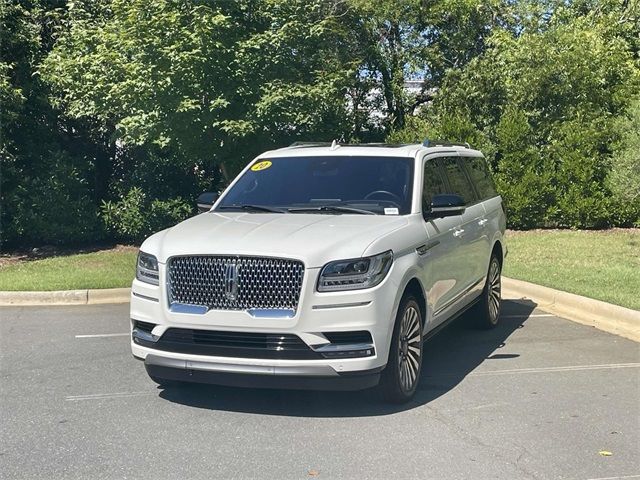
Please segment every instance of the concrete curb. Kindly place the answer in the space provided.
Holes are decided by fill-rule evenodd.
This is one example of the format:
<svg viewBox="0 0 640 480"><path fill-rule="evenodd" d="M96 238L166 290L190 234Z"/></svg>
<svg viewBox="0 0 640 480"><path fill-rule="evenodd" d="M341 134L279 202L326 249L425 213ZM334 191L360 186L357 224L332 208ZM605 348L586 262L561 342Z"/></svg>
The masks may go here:
<svg viewBox="0 0 640 480"><path fill-rule="evenodd" d="M130 299L130 288L114 288L112 289L93 289L62 291L39 292L35 291L20 292L6 291L0 291L0 306L73 305L101 304L120 303L127 303Z"/></svg>
<svg viewBox="0 0 640 480"><path fill-rule="evenodd" d="M640 311L638 311L558 290L519 280L503 277L503 298L528 298L537 304L542 309L561 317L639 342L640 342Z"/></svg>

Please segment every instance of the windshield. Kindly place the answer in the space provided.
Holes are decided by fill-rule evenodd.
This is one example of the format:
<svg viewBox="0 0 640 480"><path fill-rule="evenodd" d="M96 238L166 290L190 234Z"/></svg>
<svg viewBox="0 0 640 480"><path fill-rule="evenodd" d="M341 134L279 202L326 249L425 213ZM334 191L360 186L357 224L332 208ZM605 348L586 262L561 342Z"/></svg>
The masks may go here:
<svg viewBox="0 0 640 480"><path fill-rule="evenodd" d="M266 212L349 214L409 214L411 209L414 159L403 157L325 156L319 157L285 157L257 160L224 196L216 210Z"/></svg>

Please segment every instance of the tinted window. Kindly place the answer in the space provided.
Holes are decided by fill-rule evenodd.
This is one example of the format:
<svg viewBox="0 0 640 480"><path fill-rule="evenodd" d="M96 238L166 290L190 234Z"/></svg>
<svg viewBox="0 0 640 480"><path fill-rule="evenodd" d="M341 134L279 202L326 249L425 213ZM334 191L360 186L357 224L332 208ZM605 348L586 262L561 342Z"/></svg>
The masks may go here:
<svg viewBox="0 0 640 480"><path fill-rule="evenodd" d="M447 193L445 184L440 174L440 170L435 160L430 160L426 162L424 172L424 181L422 197L423 207L423 212L429 211L433 196L439 194Z"/></svg>
<svg viewBox="0 0 640 480"><path fill-rule="evenodd" d="M385 208L397 208L400 214L409 214L411 208L414 159L401 157L330 156L314 157L284 157L258 160L225 195L219 206L228 211L239 205L256 205L272 207L280 209L314 207L324 205L336 205L362 209L382 214Z"/></svg>
<svg viewBox="0 0 640 480"><path fill-rule="evenodd" d="M463 157L463 161L465 164L470 177L480 196L482 200L498 196L485 159L481 157Z"/></svg>
<svg viewBox="0 0 640 480"><path fill-rule="evenodd" d="M444 157L440 159L449 182L450 189L450 193L456 194L462 197L466 204L473 203L476 199L473 189L460 165L457 157Z"/></svg>

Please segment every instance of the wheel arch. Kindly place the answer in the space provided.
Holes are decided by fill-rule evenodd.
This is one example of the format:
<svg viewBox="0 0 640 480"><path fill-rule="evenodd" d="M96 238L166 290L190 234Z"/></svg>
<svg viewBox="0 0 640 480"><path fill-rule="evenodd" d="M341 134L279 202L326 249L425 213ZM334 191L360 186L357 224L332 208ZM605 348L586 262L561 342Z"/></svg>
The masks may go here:
<svg viewBox="0 0 640 480"><path fill-rule="evenodd" d="M412 294L416 299L420 308L422 325L425 326L428 311L427 302L427 298L421 282L416 276L411 276L406 282L396 308L396 314L402 299L408 294Z"/></svg>

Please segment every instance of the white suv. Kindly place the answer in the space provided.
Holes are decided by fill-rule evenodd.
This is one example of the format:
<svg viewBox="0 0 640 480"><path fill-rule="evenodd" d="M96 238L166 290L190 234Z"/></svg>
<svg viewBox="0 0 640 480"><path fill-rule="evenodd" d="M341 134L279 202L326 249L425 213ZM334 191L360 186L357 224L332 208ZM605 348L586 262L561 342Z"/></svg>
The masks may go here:
<svg viewBox="0 0 640 480"><path fill-rule="evenodd" d="M501 293L500 271L505 253L505 214L481 152L460 145L425 143L421 145L385 145L299 144L261 154L244 169L218 199L203 193L198 202L203 213L151 236L141 245L131 299L132 350L153 380L162 385L184 381L255 387L356 390L379 385L390 401L403 402L413 397L420 377L424 340L447 322L472 306L474 319L485 327L494 327L499 320Z"/></svg>

